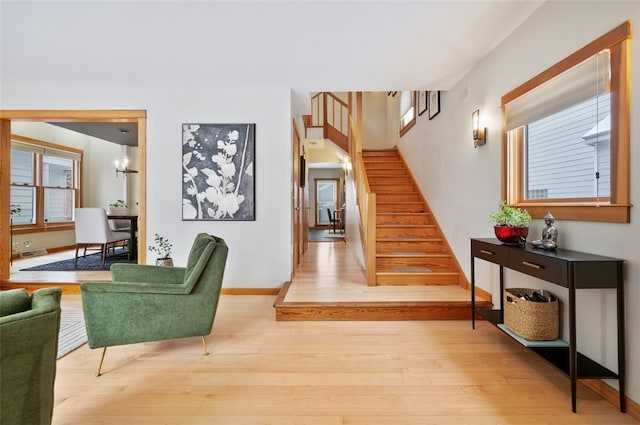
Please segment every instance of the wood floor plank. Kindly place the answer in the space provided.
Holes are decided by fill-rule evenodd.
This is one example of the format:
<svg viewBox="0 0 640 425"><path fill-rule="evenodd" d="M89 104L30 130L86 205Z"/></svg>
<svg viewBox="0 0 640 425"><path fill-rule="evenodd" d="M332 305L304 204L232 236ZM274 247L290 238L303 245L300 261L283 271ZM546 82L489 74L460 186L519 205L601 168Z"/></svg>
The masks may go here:
<svg viewBox="0 0 640 425"><path fill-rule="evenodd" d="M222 295L212 334L206 339L211 355L203 357L199 338L189 338L108 348L101 378L93 376L101 353L84 345L58 361L53 424L238 424L308 424L312 425L369 424L632 424L637 422L580 384L577 415L571 412L568 379L537 357L528 352L490 324L481 321L473 331L467 321L323 322L277 322L273 316L273 296ZM63 295L63 303L79 304L79 295Z"/></svg>
<svg viewBox="0 0 640 425"><path fill-rule="evenodd" d="M490 324L480 320L472 331L469 321L278 321L274 319L274 295L222 295L212 333L206 339L211 356L203 356L200 338L189 338L108 348L101 378L94 377L101 353L84 345L57 361L53 425L205 424L250 425L352 425L555 424L638 424L631 416L620 413L616 407L579 383L578 412L572 414L568 379ZM326 294L358 294L369 287L359 282L361 274L357 266L341 258L338 268L324 267L330 257L344 248L334 245L315 252L315 259L305 259L317 269L315 279L311 269L295 276L308 285L315 283ZM64 293L63 306L81 307L80 295Z"/></svg>

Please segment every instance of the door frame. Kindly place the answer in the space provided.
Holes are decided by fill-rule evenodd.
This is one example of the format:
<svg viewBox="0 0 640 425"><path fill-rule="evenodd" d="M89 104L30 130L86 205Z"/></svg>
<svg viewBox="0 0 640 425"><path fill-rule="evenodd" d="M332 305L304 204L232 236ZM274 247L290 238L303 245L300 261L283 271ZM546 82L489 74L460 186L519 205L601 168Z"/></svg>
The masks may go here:
<svg viewBox="0 0 640 425"><path fill-rule="evenodd" d="M10 241L10 180L11 121L60 122L132 122L138 124L138 163L139 171L138 198L139 202L138 245L142 247L146 246L146 110L0 110L0 246L9 247ZM11 249L0 249L0 282L9 279L11 271L10 267ZM146 250L140 248L138 256L138 264L146 264Z"/></svg>
<svg viewBox="0 0 640 425"><path fill-rule="evenodd" d="M324 177L314 178L314 194L315 198L314 200L315 210L315 214L314 227L324 226L324 224L319 223L318 210L319 212L318 201L318 182L327 181L331 181L335 182L335 204L334 211L340 203L341 192L340 185L340 178ZM331 228L331 224L330 220L328 224ZM330 219L332 217L327 217Z"/></svg>

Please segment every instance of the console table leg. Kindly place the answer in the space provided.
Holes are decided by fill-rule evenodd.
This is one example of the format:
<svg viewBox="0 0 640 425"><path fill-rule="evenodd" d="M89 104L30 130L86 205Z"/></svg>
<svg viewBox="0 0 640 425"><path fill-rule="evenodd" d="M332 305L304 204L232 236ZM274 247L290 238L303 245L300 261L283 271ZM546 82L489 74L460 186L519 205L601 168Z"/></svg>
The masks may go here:
<svg viewBox="0 0 640 425"><path fill-rule="evenodd" d="M618 354L618 377L619 387L620 409L621 412L626 412L625 381L625 337L624 302L624 288L622 264L621 261L618 265L617 300L617 304Z"/></svg>
<svg viewBox="0 0 640 425"><path fill-rule="evenodd" d="M475 258L472 253L471 260L471 315L472 329L475 329L475 266L474 268L475 262Z"/></svg>
<svg viewBox="0 0 640 425"><path fill-rule="evenodd" d="M573 279L573 273L571 269L569 272L569 289L568 293L569 313L569 361L571 386L572 408L573 413L576 413L577 405L577 364L576 331L576 307L575 300L576 302L575 285Z"/></svg>

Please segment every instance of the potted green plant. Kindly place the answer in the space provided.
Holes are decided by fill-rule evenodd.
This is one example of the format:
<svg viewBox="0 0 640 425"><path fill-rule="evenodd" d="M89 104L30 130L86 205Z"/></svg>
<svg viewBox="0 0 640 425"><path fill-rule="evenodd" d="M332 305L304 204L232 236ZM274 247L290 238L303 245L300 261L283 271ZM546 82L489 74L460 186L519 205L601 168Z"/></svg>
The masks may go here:
<svg viewBox="0 0 640 425"><path fill-rule="evenodd" d="M155 233L154 238L154 245L149 245L148 250L157 253L156 265L161 266L174 266L172 257L171 259L171 254L172 244L168 240L168 239Z"/></svg>
<svg viewBox="0 0 640 425"><path fill-rule="evenodd" d="M515 244L519 243L521 237L526 239L532 218L528 211L524 209L509 206L506 201L502 200L499 204L497 210L489 214L489 221L493 224L496 237L503 243Z"/></svg>
<svg viewBox="0 0 640 425"><path fill-rule="evenodd" d="M109 204L109 207L114 208L128 208L128 207L127 203L123 200L118 199L113 203Z"/></svg>
<svg viewBox="0 0 640 425"><path fill-rule="evenodd" d="M125 216L129 214L128 205L124 200L119 199L114 202L110 204L107 210L107 215L112 216ZM109 222L111 229L115 231L127 231L130 227L130 221L123 219L111 219Z"/></svg>

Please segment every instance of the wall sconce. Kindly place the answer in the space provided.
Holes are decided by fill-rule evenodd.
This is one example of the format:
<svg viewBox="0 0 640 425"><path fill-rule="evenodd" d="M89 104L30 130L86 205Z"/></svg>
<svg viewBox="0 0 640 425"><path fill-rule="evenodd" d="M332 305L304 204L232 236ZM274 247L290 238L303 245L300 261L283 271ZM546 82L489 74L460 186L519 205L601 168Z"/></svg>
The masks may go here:
<svg viewBox="0 0 640 425"><path fill-rule="evenodd" d="M114 163L116 170L116 177L117 179L119 173L123 173L123 178L126 178L126 175L130 173L138 173L138 171L137 170L133 170L128 168L128 164L129 162L127 158L125 158L121 161L115 159Z"/></svg>
<svg viewBox="0 0 640 425"><path fill-rule="evenodd" d="M343 172L344 172L347 176L352 169L352 165L351 162L347 159L344 159L342 163Z"/></svg>
<svg viewBox="0 0 640 425"><path fill-rule="evenodd" d="M473 136L474 148L484 145L486 142L486 127L480 127L479 116L479 108L472 113L472 122Z"/></svg>

